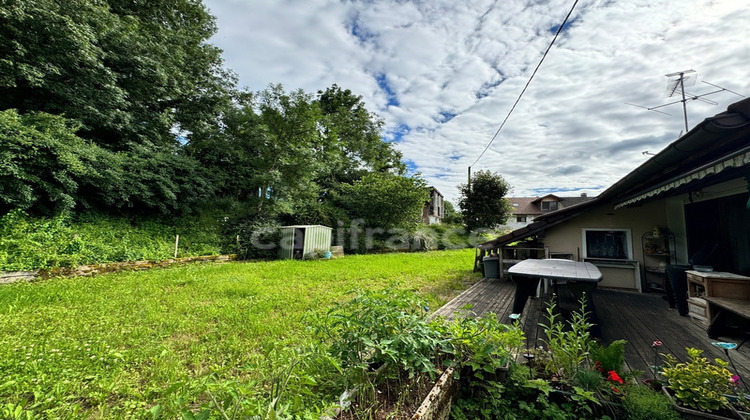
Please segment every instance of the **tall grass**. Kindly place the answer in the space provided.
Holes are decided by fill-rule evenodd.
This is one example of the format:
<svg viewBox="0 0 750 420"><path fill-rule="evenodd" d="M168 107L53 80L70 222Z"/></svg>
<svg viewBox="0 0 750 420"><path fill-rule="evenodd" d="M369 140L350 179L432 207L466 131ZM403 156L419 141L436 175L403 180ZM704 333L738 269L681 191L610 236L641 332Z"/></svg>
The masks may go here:
<svg viewBox="0 0 750 420"><path fill-rule="evenodd" d="M121 272L89 278L63 278L34 283L0 286L0 401L5 401L0 417L31 415L53 418L99 418L186 417L208 407L216 408L211 396L232 395L232 401L264 407L280 374L295 356L290 348L309 346L312 332L307 329L312 316L327 311L333 303L347 299L349 290L387 288L418 291L434 310L478 277L471 272L472 249L422 253L351 256L332 260L210 264L181 266L144 272ZM296 404L332 399L332 395L308 395Z"/></svg>
<svg viewBox="0 0 750 420"><path fill-rule="evenodd" d="M0 218L0 270L27 270L54 267L69 267L77 265L107 262L145 260L164 260L174 256L175 234L181 237L178 256L219 255L222 239L219 233L220 223L210 218L195 219L163 220L113 217L96 214L83 214L75 218L66 214L56 216L50 219L30 217L19 211L13 211Z"/></svg>

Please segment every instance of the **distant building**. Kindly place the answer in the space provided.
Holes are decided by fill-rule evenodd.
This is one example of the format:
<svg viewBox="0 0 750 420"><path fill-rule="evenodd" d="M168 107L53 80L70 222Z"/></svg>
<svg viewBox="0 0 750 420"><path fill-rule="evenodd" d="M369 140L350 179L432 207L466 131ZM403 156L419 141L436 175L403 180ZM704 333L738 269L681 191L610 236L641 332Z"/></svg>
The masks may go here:
<svg viewBox="0 0 750 420"><path fill-rule="evenodd" d="M535 218L541 215L588 201L594 199L594 197L588 197L586 193L581 193L581 195L576 197L561 197L551 194L541 197L505 197L511 203L512 209L512 213L507 222L506 225L514 230L528 225L533 222Z"/></svg>
<svg viewBox="0 0 750 420"><path fill-rule="evenodd" d="M422 215L422 222L428 225L433 224L441 224L444 216L444 197L437 189L433 187L428 188L430 195L429 200L424 205Z"/></svg>

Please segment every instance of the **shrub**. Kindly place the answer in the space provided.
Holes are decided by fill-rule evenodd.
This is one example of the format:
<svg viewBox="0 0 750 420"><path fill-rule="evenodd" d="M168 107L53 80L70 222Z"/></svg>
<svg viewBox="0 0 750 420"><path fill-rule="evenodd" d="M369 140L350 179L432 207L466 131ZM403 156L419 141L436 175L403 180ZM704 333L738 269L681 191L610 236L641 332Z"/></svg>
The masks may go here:
<svg viewBox="0 0 750 420"><path fill-rule="evenodd" d="M679 414L673 408L670 401L663 393L655 391L645 386L631 386L626 388L622 401L626 418L630 420L677 420L681 418Z"/></svg>
<svg viewBox="0 0 750 420"><path fill-rule="evenodd" d="M228 237L236 238L236 243L233 247L238 257L242 259L266 259L275 258L278 253L278 245L281 239L280 225L273 220L260 218L253 219L251 218L232 225L231 223L226 230Z"/></svg>
<svg viewBox="0 0 750 420"><path fill-rule="evenodd" d="M30 270L42 268L69 267L85 264L142 260L162 260L174 257L175 234L180 234L178 256L216 255L221 252L218 222L209 218L197 219L183 219L172 221L149 218L133 218L115 217L94 213L87 213L75 217L67 213L50 218L31 217L17 209L0 218L0 270Z"/></svg>
<svg viewBox="0 0 750 420"><path fill-rule="evenodd" d="M621 373L624 362L624 347L627 341L623 340L615 340L608 346L604 346L596 342L591 343L591 352L590 356L592 360L599 363L600 368L605 372L613 371Z"/></svg>
<svg viewBox="0 0 750 420"><path fill-rule="evenodd" d="M729 363L720 359L715 359L715 364L711 364L707 358L701 356L702 350L687 347L688 357L688 362L678 363L674 355L668 354L663 355L666 367L661 371L662 375L668 379L669 386L674 393L675 399L681 404L703 411L711 411L723 408L729 405L726 395L731 393L731 382L732 374L727 368Z"/></svg>

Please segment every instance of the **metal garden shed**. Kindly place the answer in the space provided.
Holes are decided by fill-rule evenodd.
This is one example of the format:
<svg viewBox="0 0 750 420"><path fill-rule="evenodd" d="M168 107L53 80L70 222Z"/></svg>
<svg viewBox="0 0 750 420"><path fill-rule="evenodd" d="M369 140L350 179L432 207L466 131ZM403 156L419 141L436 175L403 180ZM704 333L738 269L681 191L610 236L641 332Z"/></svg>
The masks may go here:
<svg viewBox="0 0 750 420"><path fill-rule="evenodd" d="M280 227L281 235L279 254L280 259L301 259L309 253L314 251L329 252L331 247L332 228L320 225L295 225Z"/></svg>

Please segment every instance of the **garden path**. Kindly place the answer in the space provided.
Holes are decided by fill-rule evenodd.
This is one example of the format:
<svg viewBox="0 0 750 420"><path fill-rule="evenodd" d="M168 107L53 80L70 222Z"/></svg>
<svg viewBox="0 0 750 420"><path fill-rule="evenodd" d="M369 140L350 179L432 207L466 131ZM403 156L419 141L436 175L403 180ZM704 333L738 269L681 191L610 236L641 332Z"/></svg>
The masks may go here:
<svg viewBox="0 0 750 420"><path fill-rule="evenodd" d="M707 337L706 328L690 318L680 316L675 309L669 309L667 303L657 294L633 292L602 288L594 290L593 299L602 333L601 341L606 344L618 339L626 339L625 356L627 369L642 371L643 378L651 377L650 366L654 365L655 355L652 345L657 340L663 344L657 349L661 353L672 353L679 360L686 360L686 346L703 350L706 357L727 359L724 351L711 344L716 341L726 341L739 343L736 337L721 337L715 341ZM431 315L451 318L467 304L472 304L471 313L477 316L490 312L497 314L500 321L506 323L514 322L510 317L516 285L508 280L484 279L476 283ZM520 321L529 340L529 346L543 345L544 334L538 323L546 323L544 298L530 298ZM728 352L738 372L743 379L750 382L750 340L738 350Z"/></svg>

